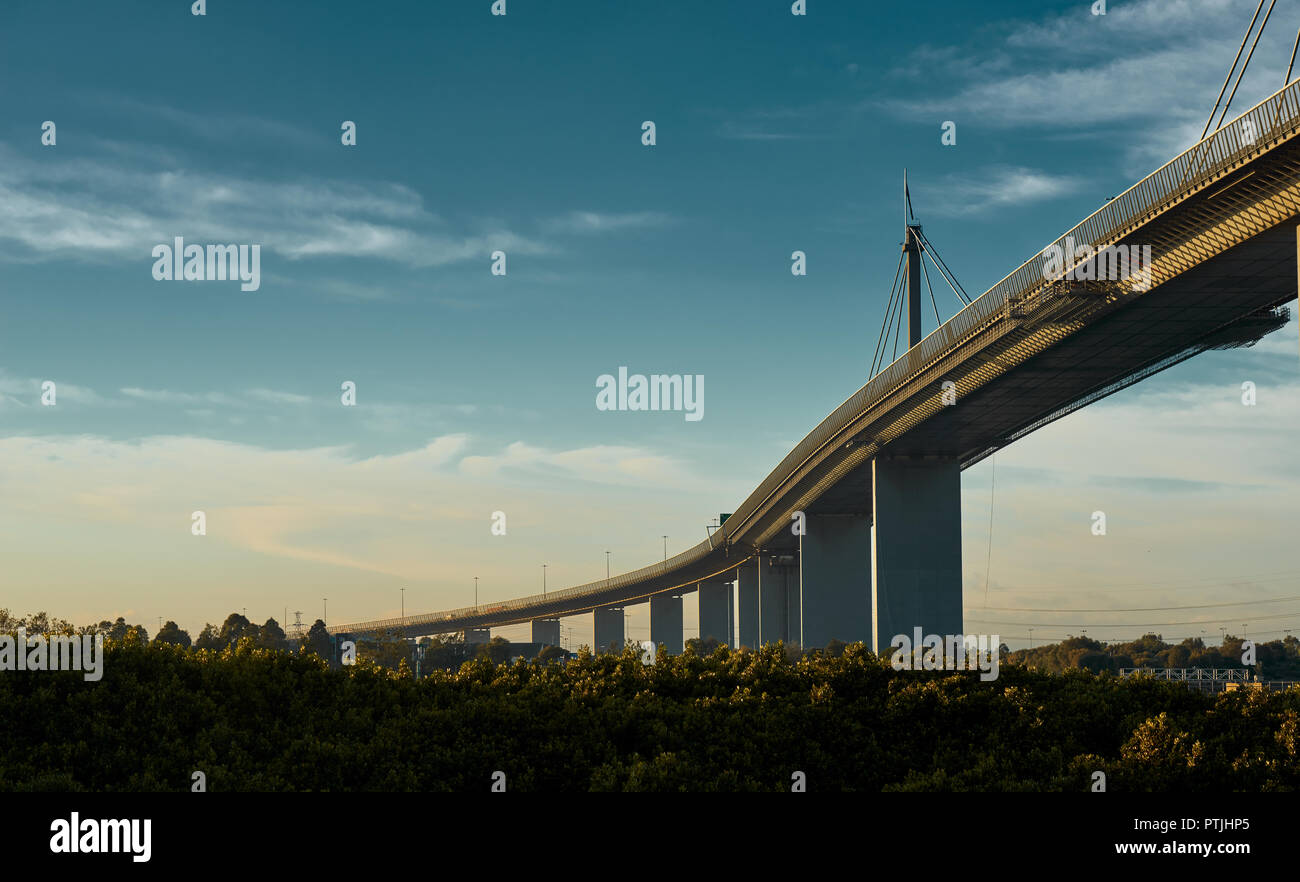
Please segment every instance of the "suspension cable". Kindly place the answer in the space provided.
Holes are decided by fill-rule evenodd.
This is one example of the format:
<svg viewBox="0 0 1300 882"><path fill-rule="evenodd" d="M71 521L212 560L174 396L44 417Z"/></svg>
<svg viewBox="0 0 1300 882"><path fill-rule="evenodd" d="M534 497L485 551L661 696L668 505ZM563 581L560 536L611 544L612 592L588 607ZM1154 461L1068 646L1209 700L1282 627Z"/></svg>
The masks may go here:
<svg viewBox="0 0 1300 882"><path fill-rule="evenodd" d="M940 317L935 297L923 256L919 258L921 267L930 295L936 319L937 325L942 325L943 321Z"/></svg>
<svg viewBox="0 0 1300 882"><path fill-rule="evenodd" d="M885 348L888 344L889 338L889 332L892 327L892 318L895 300L898 290L898 272L896 272L895 282L892 288L885 315L882 319L882 329L876 353L873 357L872 370L872 377L883 362ZM902 259L900 255L900 266Z"/></svg>
<svg viewBox="0 0 1300 882"><path fill-rule="evenodd" d="M894 335L893 351L891 357L891 362L897 358L897 348L903 322L903 314L906 307L907 297L899 297L898 320L895 330Z"/></svg>
<svg viewBox="0 0 1300 882"><path fill-rule="evenodd" d="M947 279L951 279L950 284L956 294L968 305L972 302L969 296L957 280L955 273L951 270L928 238L922 232L923 245L935 260L937 266L942 268Z"/></svg>
<svg viewBox="0 0 1300 882"><path fill-rule="evenodd" d="M899 296L897 300L897 307L891 310L889 318L889 329L886 333L886 341L888 344L890 331L893 331L893 354L890 360L896 359L898 331L895 327L895 317L897 317L897 322L898 328L901 328L902 318L902 313L905 306L904 286L899 286ZM881 352L881 368L885 366L883 351Z"/></svg>
<svg viewBox="0 0 1300 882"><path fill-rule="evenodd" d="M1277 0L1271 0L1269 7L1262 22L1240 71L1237 80L1220 116L1219 127L1221 127L1224 119L1247 68L1273 9Z"/></svg>
<svg viewBox="0 0 1300 882"><path fill-rule="evenodd" d="M923 248L929 253L936 264L936 269L939 270L954 292L966 305L970 304L971 300L962 287L955 279L955 275L951 271L928 239L923 234L919 237Z"/></svg>
<svg viewBox="0 0 1300 882"><path fill-rule="evenodd" d="M891 285L891 292L886 312L886 316L882 323L882 327L875 353L872 360L870 371L870 376L874 376L878 359L883 356L883 345L887 339L886 322L893 311L893 306L903 259L901 251L893 283Z"/></svg>
<svg viewBox="0 0 1300 882"><path fill-rule="evenodd" d="M1300 47L1300 30L1298 30L1296 40L1293 46L1293 50L1285 79L1284 80L1284 86L1291 81L1291 74L1293 69L1297 51Z"/></svg>
<svg viewBox="0 0 1300 882"><path fill-rule="evenodd" d="M1240 46L1224 82L1199 140L1203 140L1208 132L1221 100L1234 71L1252 31L1263 5L1264 0L1259 0L1259 4Z"/></svg>

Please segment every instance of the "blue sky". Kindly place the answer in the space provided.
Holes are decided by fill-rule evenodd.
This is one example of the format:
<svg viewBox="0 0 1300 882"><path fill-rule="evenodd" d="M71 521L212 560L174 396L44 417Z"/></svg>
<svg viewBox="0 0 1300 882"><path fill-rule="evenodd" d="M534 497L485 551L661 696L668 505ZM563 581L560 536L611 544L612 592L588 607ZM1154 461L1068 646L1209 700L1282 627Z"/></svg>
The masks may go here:
<svg viewBox="0 0 1300 882"><path fill-rule="evenodd" d="M0 557L0 604L75 619L172 617L191 630L244 606L257 621L299 608L312 620L328 595L332 622L396 615L404 585L408 613L468 604L477 574L486 600L540 589L543 562L552 588L604 576L604 550L625 570L697 543L717 512L733 510L794 443L865 380L901 239L901 175L906 166L918 219L967 289L976 294L1196 138L1255 4L1217 0L1112 3L1103 17L1076 3L936 3L923 16L904 4L810 2L808 16L791 16L789 3L509 3L507 17L492 17L487 0L366 5L320 2L307 9L215 0L196 18L186 2L18 3L0 7ZM999 455L991 547L988 461L964 476L967 606L1150 607L1295 595L1300 567L1287 560L1299 475L1289 455L1300 405L1295 322L1250 351L1206 355L1033 435ZM262 287L153 281L151 248L173 239L261 244ZM639 371L705 376L705 418L595 410L595 379L624 365ZM1241 111L1281 86L1297 19L1284 9L1274 16L1233 106ZM1203 618L1175 612L1054 617L1034 633L1136 636L1142 624ZM987 629L1020 636L1033 616L1002 613ZM1111 512L1111 533L1099 541L1086 531L1093 509ZM41 380L58 382L58 405L39 406ZM190 536L190 511L208 512L208 536ZM1241 381L1260 386L1257 408L1239 405ZM790 275L791 251L808 253L808 276ZM342 381L356 382L358 407L340 406ZM494 510L509 515L507 536L488 533ZM357 146L340 144L341 121L357 122ZM957 146L940 145L942 121L957 123ZM57 123L57 146L41 146L42 121ZM507 276L488 272L496 249L507 252ZM656 122L657 145L641 145L642 121ZM589 639L590 622L572 620L573 640ZM1173 626L1150 629L1181 637L1201 627ZM1253 607L1282 615L1300 604Z"/></svg>

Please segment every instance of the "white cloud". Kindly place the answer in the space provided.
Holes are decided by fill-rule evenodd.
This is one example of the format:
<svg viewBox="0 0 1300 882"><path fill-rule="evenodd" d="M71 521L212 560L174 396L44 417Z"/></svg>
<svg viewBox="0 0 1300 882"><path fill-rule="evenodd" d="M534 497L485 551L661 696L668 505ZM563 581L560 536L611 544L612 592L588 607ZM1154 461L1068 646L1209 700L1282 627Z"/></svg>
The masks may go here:
<svg viewBox="0 0 1300 882"><path fill-rule="evenodd" d="M918 190L918 198L914 198L919 211L944 216L958 216L975 215L1001 207L1025 205L1056 198L1077 191L1083 183L1076 177L1065 175L1055 175L1027 168L1004 166L986 166L967 173L954 173L945 176L937 185ZM924 193L941 194L941 199L933 204L926 202Z"/></svg>
<svg viewBox="0 0 1300 882"><path fill-rule="evenodd" d="M664 213L652 211L629 213L603 213L592 211L573 211L547 221L542 225L549 231L564 233L601 233L627 229L637 229L661 226L669 222L670 218Z"/></svg>
<svg viewBox="0 0 1300 882"><path fill-rule="evenodd" d="M808 130L822 122L825 114L832 108L826 101L806 106L774 107L753 109L738 113L728 111L718 112L724 117L717 129L718 136L726 139L754 141L775 141L806 140L822 137Z"/></svg>
<svg viewBox="0 0 1300 882"><path fill-rule="evenodd" d="M181 235L190 243L253 243L293 260L312 257L358 257L388 260L414 267L436 266L486 257L496 248L522 254L545 254L551 250L544 243L496 226L467 235L448 232L444 221L426 209L420 196L404 185L310 180L290 181L245 178L199 171L133 170L95 160L77 159L56 164L31 162L12 150L0 148L0 238L21 246L16 257L127 259L152 267L151 248Z"/></svg>
<svg viewBox="0 0 1300 882"><path fill-rule="evenodd" d="M552 450L519 443L502 453L468 457L473 439L455 433L403 452L358 459L349 445L281 450L191 436L156 436L129 443L94 436L0 437L0 481L7 503L0 510L0 533L17 553L5 565L13 587L5 601L17 608L48 608L78 620L91 618L106 599L120 606L159 607L158 615L202 621L240 604L269 606L320 598L322 585L330 584L330 613L355 620L380 615L390 601L375 597L374 584L418 587L408 595L408 609L424 611L459 605L474 575L483 576L485 598L527 594L539 561L550 559L553 586L587 581L603 558L591 541L594 534L629 569L657 559L658 534L668 532L683 546L696 542L671 510L712 510L717 487L698 477L692 480L649 451L632 448ZM492 511L508 513L508 535L491 534ZM191 511L205 512L207 535L191 535ZM656 536L639 558L625 536ZM629 491L639 500L634 512L624 506ZM576 567L568 562L590 556L592 567Z"/></svg>
<svg viewBox="0 0 1300 882"><path fill-rule="evenodd" d="M43 381L55 382L56 407L60 401L90 406L104 406L112 403L111 399L104 398L89 388L61 380L57 375L41 378L22 378L13 376L0 371L0 408L9 407L24 407L40 405Z"/></svg>
<svg viewBox="0 0 1300 882"><path fill-rule="evenodd" d="M212 392L197 394L164 390L133 387L124 387L119 390L121 394L132 400L156 404L179 405L213 404L228 407L239 407L244 405L238 398L219 392Z"/></svg>
<svg viewBox="0 0 1300 882"><path fill-rule="evenodd" d="M1111 5L1106 16L1092 16L1086 2L1043 21L1012 23L1003 40L970 46L918 47L902 74L962 84L951 94L922 98L871 100L864 107L883 107L907 119L950 119L1000 128L1028 128L1043 136L1090 137L1104 132L1123 140L1129 175L1147 173L1196 142L1255 7L1239 0L1142 0ZM1280 88L1282 76L1276 60L1288 58L1293 34L1274 19L1260 41L1254 60L1231 107L1233 116Z"/></svg>
<svg viewBox="0 0 1300 882"><path fill-rule="evenodd" d="M337 132L311 132L276 119L233 113L195 112L156 103L151 103L116 94L92 93L89 97L97 107L114 109L134 119L156 120L210 141L240 144L255 140L263 142L283 142L299 150L335 143Z"/></svg>
<svg viewBox="0 0 1300 882"><path fill-rule="evenodd" d="M480 477L498 477L510 472L518 472L565 477L586 482L626 484L650 481L662 486L684 486L687 476L679 464L672 459L637 447L603 445L564 451L550 451L521 442L513 442L501 454L467 456L461 462L460 467L465 474Z"/></svg>
<svg viewBox="0 0 1300 882"><path fill-rule="evenodd" d="M308 403L312 400L310 396L262 388L256 388L246 391L249 397L259 401L275 404L289 404L294 405Z"/></svg>

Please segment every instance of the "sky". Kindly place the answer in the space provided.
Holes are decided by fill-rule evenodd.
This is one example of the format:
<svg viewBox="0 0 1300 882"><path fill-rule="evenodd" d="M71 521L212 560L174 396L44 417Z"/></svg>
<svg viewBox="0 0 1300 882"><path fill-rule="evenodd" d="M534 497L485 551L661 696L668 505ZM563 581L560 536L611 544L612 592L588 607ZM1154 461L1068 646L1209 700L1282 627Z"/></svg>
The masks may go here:
<svg viewBox="0 0 1300 882"><path fill-rule="evenodd" d="M472 605L476 576L483 603L597 580L653 561L701 542L719 512L733 511L793 446L866 380L901 242L904 167L917 219L968 292L980 293L1115 195L1196 141L1255 6L1247 0L1134 0L1093 16L1090 2L879 4L810 0L802 17L781 0L691 3L508 2L507 16L492 16L489 0L292 5L210 0L202 17L180 0L105 3L7 0L0 20L0 607L85 621L173 619L192 633L241 609L252 619L356 621ZM1236 633L1269 640L1300 624L1300 564L1291 559L1300 507L1300 333L1294 320L1251 349L1203 355L1042 429L963 473L963 565L967 631L1000 634L1012 647L1081 633L1106 640ZM704 376L703 417L596 409L597 377L619 370ZM174 241L259 245L261 283L155 280L153 248ZM1281 7L1272 18L1232 106L1234 116L1281 87L1300 14ZM566 645L591 641L590 616L564 620ZM630 609L629 637L648 637L646 606ZM1095 510L1107 512L1107 535L1091 535ZM806 253L807 275L791 274L793 251ZM1244 381L1257 384L1257 405L1241 404ZM961 304L935 289L946 320ZM192 512L205 512L206 535L192 535ZM506 252L506 274L492 274L493 251ZM956 144L941 144L943 122L956 123ZM355 383L356 406L341 403L342 383ZM506 535L490 532L495 511L506 513ZM343 122L356 124L355 146L342 144ZM45 381L55 382L56 404L40 403ZM694 596L687 596L687 637L696 625ZM43 122L55 122L55 144L42 144ZM496 632L527 640L525 625Z"/></svg>

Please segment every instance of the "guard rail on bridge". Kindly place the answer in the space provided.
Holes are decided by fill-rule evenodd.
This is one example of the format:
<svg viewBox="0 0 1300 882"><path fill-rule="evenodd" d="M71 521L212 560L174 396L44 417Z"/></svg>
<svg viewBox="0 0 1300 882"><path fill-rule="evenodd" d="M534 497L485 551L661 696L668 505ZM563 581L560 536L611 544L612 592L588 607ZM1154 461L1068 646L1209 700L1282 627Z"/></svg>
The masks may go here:
<svg viewBox="0 0 1300 882"><path fill-rule="evenodd" d="M1189 668L1120 668L1120 677L1143 675L1157 679L1181 682L1249 682L1251 671L1245 668L1221 669Z"/></svg>

